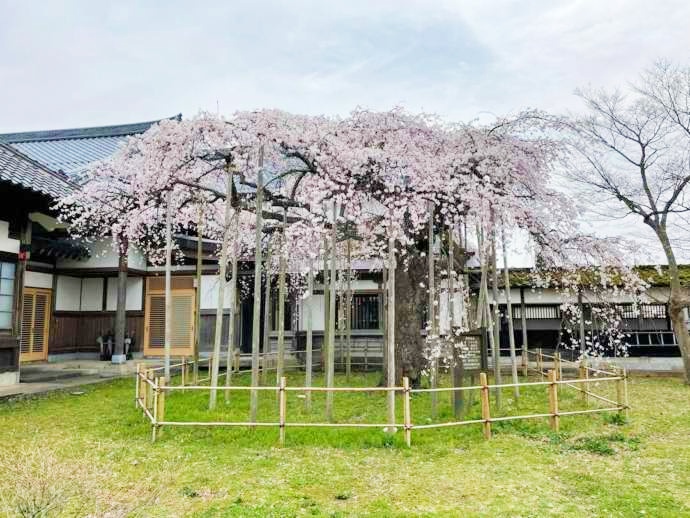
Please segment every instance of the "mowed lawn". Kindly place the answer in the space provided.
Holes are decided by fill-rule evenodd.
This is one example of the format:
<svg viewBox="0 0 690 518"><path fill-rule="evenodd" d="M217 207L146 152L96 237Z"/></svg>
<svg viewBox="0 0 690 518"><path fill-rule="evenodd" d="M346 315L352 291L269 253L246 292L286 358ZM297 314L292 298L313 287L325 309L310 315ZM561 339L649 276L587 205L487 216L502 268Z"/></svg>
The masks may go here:
<svg viewBox="0 0 690 518"><path fill-rule="evenodd" d="M690 516L690 389L677 378L632 377L629 384L630 416L623 424L614 413L562 417L561 434L552 434L545 418L495 423L493 439L484 441L480 425L413 431L411 448L405 447L401 431L392 438L379 429L287 429L286 447L278 447L278 429L167 428L153 445L150 427L134 407L134 379L84 387L84 395L57 394L32 400L0 403L0 513L12 516L46 505L49 515L84 516L434 516ZM220 393L218 411L206 411L208 394L185 392L167 397L166 420L247 420L248 393L233 393L228 405ZM382 393L335 394L335 418L341 422L384 422L386 398ZM546 388L534 387L524 391L517 405L510 390L504 390L501 415L547 412ZM314 395L312 412L306 412L302 395L290 391L288 399L288 421L323 421L323 395ZM428 395L414 395L411 414L416 424L432 423ZM276 421L276 393L261 392L260 419ZM584 404L573 389L561 388L561 410L582 409ZM372 386L378 382L377 374L337 378L340 385ZM452 420L448 395L440 395L438 421ZM475 394L467 418L479 417L479 402ZM299 373L288 373L288 384L302 384ZM614 388L602 385L594 390L612 397ZM233 383L248 384L246 376L239 376Z"/></svg>

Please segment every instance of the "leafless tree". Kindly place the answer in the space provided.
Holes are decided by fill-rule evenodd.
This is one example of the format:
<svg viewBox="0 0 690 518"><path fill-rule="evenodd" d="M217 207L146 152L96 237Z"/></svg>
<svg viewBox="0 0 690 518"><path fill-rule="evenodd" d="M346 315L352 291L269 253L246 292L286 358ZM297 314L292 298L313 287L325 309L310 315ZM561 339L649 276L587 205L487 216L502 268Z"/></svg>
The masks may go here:
<svg viewBox="0 0 690 518"><path fill-rule="evenodd" d="M662 249L668 265L670 292L668 303L670 317L683 359L686 383L690 383L690 338L684 317L684 308L690 307L690 290L681 283L677 259L690 234L690 187L690 68L680 68L660 61L641 75L639 81L623 92L589 89L576 91L587 107L586 115L570 117L564 124L573 153L565 175L590 194L588 200L599 203L598 212L617 217L631 215L651 229Z"/></svg>

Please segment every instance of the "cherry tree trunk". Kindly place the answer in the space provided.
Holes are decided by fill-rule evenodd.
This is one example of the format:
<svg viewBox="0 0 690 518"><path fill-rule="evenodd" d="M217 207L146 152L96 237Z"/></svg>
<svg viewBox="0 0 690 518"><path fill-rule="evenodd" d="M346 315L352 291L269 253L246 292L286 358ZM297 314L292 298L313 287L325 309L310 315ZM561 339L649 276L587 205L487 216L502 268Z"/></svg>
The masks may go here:
<svg viewBox="0 0 690 518"><path fill-rule="evenodd" d="M683 309L687 305L687 301L676 290L672 289L669 305L669 316L676 339L683 359L685 383L690 385L690 335L686 326Z"/></svg>
<svg viewBox="0 0 690 518"><path fill-rule="evenodd" d="M426 368L427 364L424 354L424 342L421 332L424 326L424 317L421 309L424 305L427 294L424 286L427 280L428 266L425 259L417 254L410 254L406 260L406 269L398 268L395 274L394 281L396 297L395 301L389 299L388 306L394 304L395 312L394 330L395 340L395 363L398 367L395 376L396 383L401 383L403 376L408 376L413 387L419 385L421 374ZM389 277L393 277L393 272L389 272ZM392 323L387 320L387 326Z"/></svg>
<svg viewBox="0 0 690 518"><path fill-rule="evenodd" d="M669 316L676 339L683 359L685 383L690 385L690 334L685 322L683 311L686 307L690 306L690 297L681 287L678 266L665 226L661 226L655 229L664 250L667 260L669 268L669 281L670 287L669 310Z"/></svg>

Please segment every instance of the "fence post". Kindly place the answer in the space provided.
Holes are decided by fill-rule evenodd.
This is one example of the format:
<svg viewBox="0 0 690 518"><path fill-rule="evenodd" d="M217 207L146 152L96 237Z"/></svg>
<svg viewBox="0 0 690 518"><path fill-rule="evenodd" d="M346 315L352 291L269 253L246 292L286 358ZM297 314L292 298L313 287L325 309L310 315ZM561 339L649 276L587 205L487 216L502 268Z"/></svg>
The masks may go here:
<svg viewBox="0 0 690 518"><path fill-rule="evenodd" d="M286 408L286 377L280 377L279 400L280 403L279 408L279 416L280 438L280 445L284 447L285 439Z"/></svg>
<svg viewBox="0 0 690 518"><path fill-rule="evenodd" d="M481 407L483 423L483 431L485 439L491 439L491 433L490 410L489 394L489 390L486 373L482 372L480 373L481 397Z"/></svg>
<svg viewBox="0 0 690 518"><path fill-rule="evenodd" d="M544 378L543 367L543 356L542 349L538 347L537 352L537 367L540 373L541 378L542 382Z"/></svg>
<svg viewBox="0 0 690 518"><path fill-rule="evenodd" d="M411 446L411 426L412 428L411 419L410 390L409 377L403 377L404 401L404 433L406 445L409 447Z"/></svg>
<svg viewBox="0 0 690 518"><path fill-rule="evenodd" d="M235 372L239 372L240 368L240 352L239 348L236 348L234 354Z"/></svg>
<svg viewBox="0 0 690 518"><path fill-rule="evenodd" d="M588 379L588 372L587 361L584 356L581 360L579 368L579 379ZM588 396L589 386L588 382L584 382L581 386L582 390L581 394L581 398L586 406L588 403Z"/></svg>
<svg viewBox="0 0 690 518"><path fill-rule="evenodd" d="M137 363L136 367L135 398L135 408L138 408L139 404L139 403L141 384L140 374L141 370L141 364Z"/></svg>
<svg viewBox="0 0 690 518"><path fill-rule="evenodd" d="M159 407L158 402L159 397L158 384L161 378L157 378L154 382L153 393L153 408L152 437L152 442L156 441L157 432L158 412Z"/></svg>
<svg viewBox="0 0 690 518"><path fill-rule="evenodd" d="M548 371L548 381L551 383L548 385L549 407L549 413L551 414L549 418L551 428L555 433L559 432L558 398L557 370L553 369Z"/></svg>
<svg viewBox="0 0 690 518"><path fill-rule="evenodd" d="M187 366L186 361L186 357L182 357L181 378L181 386L185 386L186 382Z"/></svg>
<svg viewBox="0 0 690 518"><path fill-rule="evenodd" d="M622 370L623 378L623 401L625 408L624 412L624 416L627 421L629 408L628 392L627 375L627 371L624 367Z"/></svg>

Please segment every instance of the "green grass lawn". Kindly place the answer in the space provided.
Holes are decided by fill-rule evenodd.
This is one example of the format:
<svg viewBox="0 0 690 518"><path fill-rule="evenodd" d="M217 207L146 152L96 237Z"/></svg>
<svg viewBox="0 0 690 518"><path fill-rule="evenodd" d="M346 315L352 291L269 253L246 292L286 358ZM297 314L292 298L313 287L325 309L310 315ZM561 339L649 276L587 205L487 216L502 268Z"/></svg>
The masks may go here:
<svg viewBox="0 0 690 518"><path fill-rule="evenodd" d="M351 516L690 516L690 389L677 378L632 378L629 384L631 410L629 420L622 424L612 413L562 417L560 434L551 433L546 418L495 423L493 440L484 441L480 425L412 431L412 448L406 448L401 431L392 438L379 429L286 429L286 447L279 448L277 428L165 428L156 444L151 444L151 427L134 406L134 380L121 380L85 388L83 395L62 394L0 405L0 514L14 515L48 503L51 515L80 516ZM247 420L248 393L233 392L228 406L220 393L217 411L207 411L208 395L201 392L175 392L166 399L166 419L192 421ZM335 394L335 419L340 422L385 423L385 395L381 393L341 394ZM518 405L505 389L500 413L491 408L494 416L548 411L545 387L524 389ZM304 399L292 391L288 397L288 422L323 421L324 394L314 394L312 413L304 411ZM418 394L412 399L412 418L417 425L432 422L428 395ZM277 421L276 393L260 392L260 420ZM579 395L566 387L560 391L561 411L584 408ZM337 379L340 385L371 386L379 382L376 374ZM448 394L440 395L438 421L452 420ZM477 394L466 416L470 419L480 416ZM303 381L299 373L288 373L288 385L298 386ZM610 397L613 389L603 384L594 391ZM398 421L402 423L402 399L398 396ZM247 376L239 376L233 383L248 384Z"/></svg>

